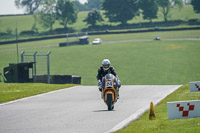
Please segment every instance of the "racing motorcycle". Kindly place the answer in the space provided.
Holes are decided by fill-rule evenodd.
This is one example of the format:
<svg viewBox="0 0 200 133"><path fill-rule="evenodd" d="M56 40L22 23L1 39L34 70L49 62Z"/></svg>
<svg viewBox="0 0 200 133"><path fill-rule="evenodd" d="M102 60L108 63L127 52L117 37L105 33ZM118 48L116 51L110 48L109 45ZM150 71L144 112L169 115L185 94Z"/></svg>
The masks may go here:
<svg viewBox="0 0 200 133"><path fill-rule="evenodd" d="M114 105L117 101L117 97L119 92L117 78L112 74L106 74L104 78L103 76L102 83L102 97L107 106L109 111L114 109Z"/></svg>

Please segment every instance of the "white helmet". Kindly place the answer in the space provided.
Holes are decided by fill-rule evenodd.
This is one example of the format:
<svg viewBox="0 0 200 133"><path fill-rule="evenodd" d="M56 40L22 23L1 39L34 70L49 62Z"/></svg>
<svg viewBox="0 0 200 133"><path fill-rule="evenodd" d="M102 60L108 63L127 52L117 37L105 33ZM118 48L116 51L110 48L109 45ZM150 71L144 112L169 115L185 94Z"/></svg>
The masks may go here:
<svg viewBox="0 0 200 133"><path fill-rule="evenodd" d="M109 60L108 59L104 59L102 62L102 66L104 70L108 70L110 68L110 64L111 64Z"/></svg>

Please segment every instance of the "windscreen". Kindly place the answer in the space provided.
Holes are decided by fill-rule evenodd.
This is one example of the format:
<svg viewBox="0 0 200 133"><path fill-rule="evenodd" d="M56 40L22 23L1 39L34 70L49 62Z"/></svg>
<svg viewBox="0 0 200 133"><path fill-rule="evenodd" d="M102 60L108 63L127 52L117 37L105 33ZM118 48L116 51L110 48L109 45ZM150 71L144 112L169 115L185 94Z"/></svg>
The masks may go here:
<svg viewBox="0 0 200 133"><path fill-rule="evenodd" d="M107 74L105 77L106 80L110 80L114 79L114 75L110 74Z"/></svg>

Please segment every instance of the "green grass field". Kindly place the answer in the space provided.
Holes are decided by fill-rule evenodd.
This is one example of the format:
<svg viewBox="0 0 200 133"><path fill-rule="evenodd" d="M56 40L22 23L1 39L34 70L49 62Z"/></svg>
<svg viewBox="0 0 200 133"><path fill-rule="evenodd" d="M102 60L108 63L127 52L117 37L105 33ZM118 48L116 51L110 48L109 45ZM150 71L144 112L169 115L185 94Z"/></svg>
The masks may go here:
<svg viewBox="0 0 200 133"><path fill-rule="evenodd" d="M19 51L33 52L36 51L44 53L51 51L52 53L50 57L51 70L51 74L56 74L77 75L82 77L82 85L96 85L96 80L97 68L101 65L101 61L105 58L110 59L112 64L116 69L116 71L120 78L123 84L143 84L141 85L150 84L185 84L191 81L200 79L199 58L200 58L199 51L200 48L199 41L175 40L165 40L163 39L188 38L195 38L200 37L200 31L188 31L166 32L141 33L135 34L108 35L98 36L91 36L90 40L96 37L101 37L104 43L101 45L86 45L80 46L58 47L58 43L65 41L65 39L61 39L24 43L19 44ZM16 47L14 43L9 45L0 45L0 72L2 72L4 67L8 66L9 63L14 63L17 61L16 56ZM164 40L160 41L153 41L153 38L158 35Z"/></svg>
<svg viewBox="0 0 200 133"><path fill-rule="evenodd" d="M68 87L76 86L71 84L59 85L37 83L31 84L32 83L27 84L13 83L0 83L0 103L6 102L22 98L31 96L56 90L66 88L70 88Z"/></svg>
<svg viewBox="0 0 200 133"><path fill-rule="evenodd" d="M10 29L14 35L16 27L18 27L19 32L24 31L31 30L32 27L34 23L34 19L31 15L27 15L25 16L14 16L4 17L0 17L0 32L7 32L8 29ZM193 7L190 5L186 5L185 7L180 10L177 8L172 9L169 16L169 20L182 20L187 21L191 19L198 19L200 18L199 14L197 14L193 11ZM69 27L71 27L78 32L80 32L82 28L87 28L87 24L84 22L83 21L86 17L88 13L89 12L79 12L77 22L72 25L69 25ZM129 24L143 22L148 22L147 20L143 20L143 19L142 15L141 15L134 18L128 22ZM120 23L111 23L107 21L109 20L104 17L104 20L106 21L98 23L98 25L111 25L115 26L119 24ZM161 12L158 12L158 19L154 19L153 22L160 21L164 21L163 17ZM48 30L43 28L42 29L41 25L37 24L37 28L39 29L39 32L43 32ZM59 28L63 28L57 21L53 27L53 29ZM103 10L102 13L103 15Z"/></svg>

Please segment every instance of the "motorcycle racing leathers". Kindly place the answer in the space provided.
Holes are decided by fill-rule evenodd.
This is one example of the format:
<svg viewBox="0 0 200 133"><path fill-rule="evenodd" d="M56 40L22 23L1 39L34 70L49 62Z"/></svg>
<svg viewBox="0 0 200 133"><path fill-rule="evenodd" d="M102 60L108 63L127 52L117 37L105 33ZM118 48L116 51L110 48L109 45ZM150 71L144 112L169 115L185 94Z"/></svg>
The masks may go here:
<svg viewBox="0 0 200 133"><path fill-rule="evenodd" d="M104 70L102 66L101 65L98 69L97 79L99 88L99 91L102 91L102 79L106 74L110 74L109 73L114 75L118 80L118 88L122 87L121 86L120 80L119 80L117 75L114 69L115 68L111 66L111 68L110 66L108 70Z"/></svg>

